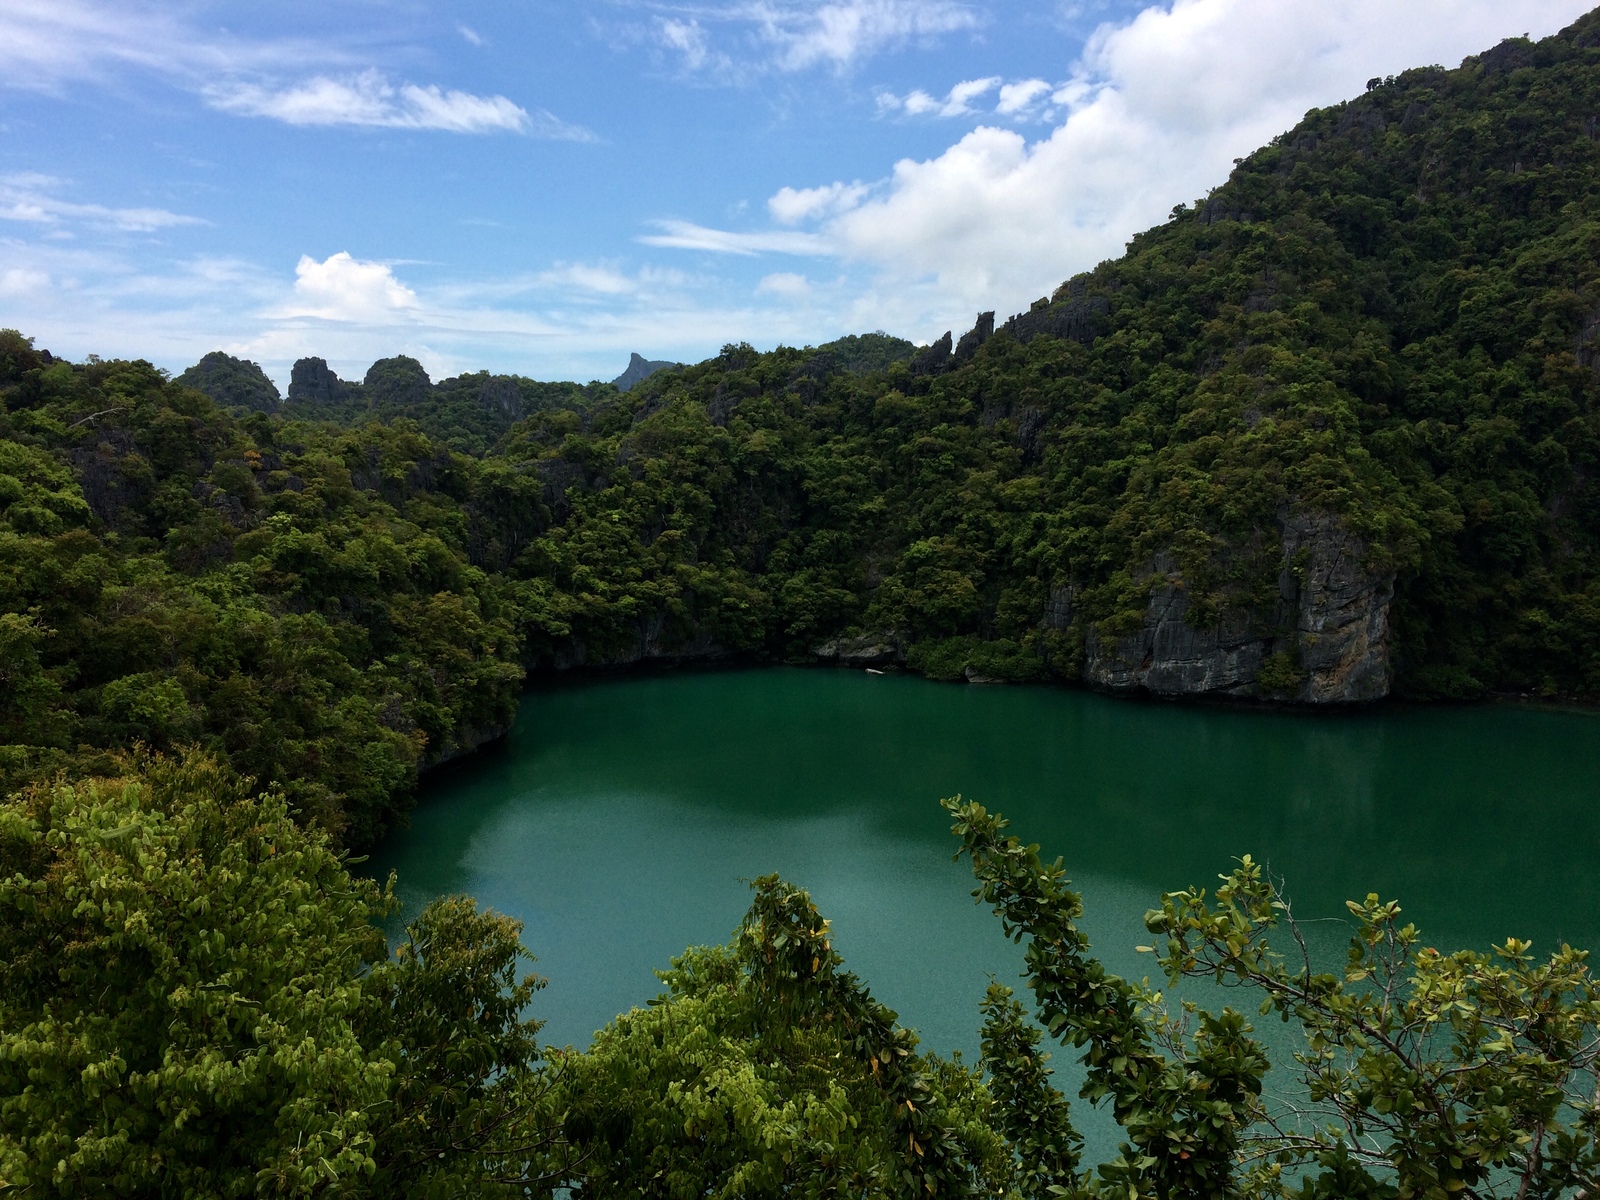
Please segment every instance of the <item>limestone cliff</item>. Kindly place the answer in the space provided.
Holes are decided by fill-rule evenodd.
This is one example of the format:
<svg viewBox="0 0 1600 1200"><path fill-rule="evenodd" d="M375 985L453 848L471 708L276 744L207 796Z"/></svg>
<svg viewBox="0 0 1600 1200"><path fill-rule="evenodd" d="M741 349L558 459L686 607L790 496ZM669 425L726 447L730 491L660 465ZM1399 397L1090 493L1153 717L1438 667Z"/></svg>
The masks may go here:
<svg viewBox="0 0 1600 1200"><path fill-rule="evenodd" d="M1367 566L1367 547L1335 517L1325 513L1286 516L1281 529L1282 558L1277 603L1271 612L1225 607L1216 622L1201 626L1189 623L1190 596L1184 578L1169 555L1159 555L1152 564L1150 598L1142 628L1133 633L1110 639L1101 636L1091 622L1085 630L1083 677L1088 685L1115 692L1146 692L1160 696L1261 698L1315 705L1356 704L1386 697L1390 688L1389 613L1394 587L1394 573ZM1054 620L1070 616L1070 598L1059 597L1052 603Z"/></svg>

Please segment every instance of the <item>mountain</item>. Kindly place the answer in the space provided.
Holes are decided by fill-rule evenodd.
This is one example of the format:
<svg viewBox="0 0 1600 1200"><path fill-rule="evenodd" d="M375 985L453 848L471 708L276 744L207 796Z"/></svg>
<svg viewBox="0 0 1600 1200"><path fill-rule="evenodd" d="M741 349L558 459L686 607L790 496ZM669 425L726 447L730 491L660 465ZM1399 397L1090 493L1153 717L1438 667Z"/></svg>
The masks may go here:
<svg viewBox="0 0 1600 1200"><path fill-rule="evenodd" d="M469 751L507 726L527 672L740 655L760 661L900 664L939 679L1067 681L1119 692L1325 705L1510 693L1600 699L1600 16L1538 43L1512 40L1458 67L1412 70L1323 111L1242 161L1224 185L1014 317L981 312L970 330L920 348L878 334L761 354L745 343L621 390L476 373L433 383L414 359L380 359L358 385L303 359L279 412L242 414L140 362L56 359L13 330L0 333L0 793L58 771L94 772L119 748L199 746L266 783L353 846L371 841L404 809L419 769Z"/></svg>
<svg viewBox="0 0 1600 1200"><path fill-rule="evenodd" d="M277 387L258 364L231 356L221 351L213 351L175 378L175 382L199 390L223 407L270 413L278 409L281 397Z"/></svg>
<svg viewBox="0 0 1600 1200"><path fill-rule="evenodd" d="M584 406L605 388L601 385L582 386L574 383L545 383L518 376L492 375L485 371L450 378L433 383L420 362L407 356L396 356L375 361L359 383L341 379L321 358L307 357L294 363L288 396L282 409L285 416L352 426L373 422L412 421L421 431L460 452L479 455L486 452L519 420L548 406Z"/></svg>
<svg viewBox="0 0 1600 1200"><path fill-rule="evenodd" d="M635 351L631 356L627 369L611 383L620 391L626 392L656 372L681 365L671 361L647 361Z"/></svg>
<svg viewBox="0 0 1600 1200"><path fill-rule="evenodd" d="M678 561L736 565L769 648L839 662L886 654L945 677L1071 677L1108 690L1336 703L1384 697L1465 698L1495 691L1593 695L1600 690L1600 424L1600 124L1600 26L1593 15L1539 44L1515 38L1450 70L1431 66L1373 82L1363 96L1320 111L1241 162L1222 186L1131 241L1126 255L1072 280L1007 321L982 313L971 330L867 376L848 376L817 352L741 348L632 390L628 422L598 416L582 447L523 432L517 454L544 455L538 469L587 492L557 536L569 547L585 542L587 516L640 511L643 462L683 464L705 497ZM645 608L634 633L599 656L672 654L709 636L706 611L683 598L663 605L632 589ZM549 660L595 660L594 638Z"/></svg>

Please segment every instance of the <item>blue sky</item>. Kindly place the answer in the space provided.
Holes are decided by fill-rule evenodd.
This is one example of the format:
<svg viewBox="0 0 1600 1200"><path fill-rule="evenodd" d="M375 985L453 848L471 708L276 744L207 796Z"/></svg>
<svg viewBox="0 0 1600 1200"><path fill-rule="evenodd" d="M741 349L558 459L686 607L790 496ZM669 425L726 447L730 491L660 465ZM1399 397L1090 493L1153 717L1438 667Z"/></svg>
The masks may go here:
<svg viewBox="0 0 1600 1200"><path fill-rule="evenodd" d="M730 340L800 345L879 328L924 342L992 307L1004 318L1224 179L1233 162L1316 107L1359 92L1367 79L1431 61L1450 65L1508 35L1552 33L1590 7L1584 0L1179 0L1163 4L1053 0L501 0L444 5L411 0L143 3L138 0L0 0L0 318L61 355L142 356L176 372L217 347L257 360L282 383L294 358L320 354L349 378L385 354L412 353L437 377L485 367L546 378L611 378L634 351L696 361Z"/></svg>

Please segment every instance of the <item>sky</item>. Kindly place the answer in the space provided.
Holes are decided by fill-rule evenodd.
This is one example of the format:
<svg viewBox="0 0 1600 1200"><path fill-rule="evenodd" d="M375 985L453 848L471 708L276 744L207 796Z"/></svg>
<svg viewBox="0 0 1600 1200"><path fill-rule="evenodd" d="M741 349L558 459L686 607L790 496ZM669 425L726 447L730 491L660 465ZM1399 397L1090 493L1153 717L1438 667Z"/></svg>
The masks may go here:
<svg viewBox="0 0 1600 1200"><path fill-rule="evenodd" d="M271 3L0 0L0 319L60 356L141 357L175 373L217 348L258 362L284 387L295 359L316 355L357 380L376 358L409 353L437 379L480 368L547 379L612 379L636 350L648 358L698 362L731 341L801 346L880 329L924 344L992 309L1003 320L1224 181L1234 162L1317 108L1361 93L1368 79L1431 63L1451 66L1509 36L1548 36L1589 9L1589 0L615 0L275 0Z"/></svg>

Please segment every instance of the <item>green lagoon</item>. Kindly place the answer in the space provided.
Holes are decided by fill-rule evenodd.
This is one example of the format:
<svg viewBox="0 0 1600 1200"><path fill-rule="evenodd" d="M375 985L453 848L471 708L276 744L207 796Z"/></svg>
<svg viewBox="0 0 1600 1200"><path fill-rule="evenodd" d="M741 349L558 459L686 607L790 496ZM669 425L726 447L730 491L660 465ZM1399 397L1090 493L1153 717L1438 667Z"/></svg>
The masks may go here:
<svg viewBox="0 0 1600 1200"><path fill-rule="evenodd" d="M847 961L933 1050L976 1052L977 1005L990 976L1014 983L1022 960L987 910L975 906L938 798L960 792L1012 817L1015 831L1065 860L1087 903L1086 928L1111 969L1142 977L1154 964L1132 948L1145 937L1141 917L1164 890L1211 882L1246 852L1280 875L1318 953L1340 954L1345 899L1373 891L1398 898L1432 945L1482 948L1515 933L1547 951L1561 941L1600 948L1600 716L1520 707L1403 708L1320 716L1130 702L1067 689L960 686L843 670L754 669L636 674L531 689L506 744L431 780L407 829L384 842L371 862L380 874L395 869L408 915L439 894L462 892L517 918L549 984L535 1002L547 1043L583 1045L611 1016L658 994L653 972L688 944L725 941L748 904L747 879L774 871L812 890Z"/></svg>

